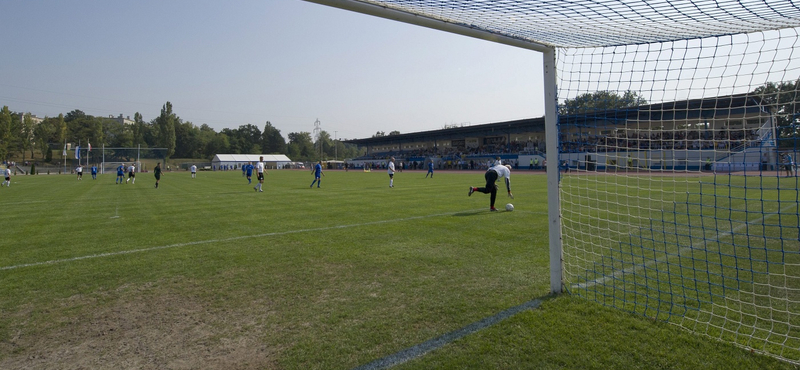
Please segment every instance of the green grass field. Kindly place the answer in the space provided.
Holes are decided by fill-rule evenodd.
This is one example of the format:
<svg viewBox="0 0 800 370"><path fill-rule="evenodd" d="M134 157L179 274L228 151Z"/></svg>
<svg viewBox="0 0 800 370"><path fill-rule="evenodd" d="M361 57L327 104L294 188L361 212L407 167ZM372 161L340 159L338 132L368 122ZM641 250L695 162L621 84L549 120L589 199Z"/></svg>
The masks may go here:
<svg viewBox="0 0 800 370"><path fill-rule="evenodd" d="M638 176L568 176L562 182L562 220L568 280L574 288L571 292L614 307L677 323L693 331L780 356L795 361L800 361L799 316L800 268L797 178L778 177L770 173L746 175Z"/></svg>
<svg viewBox="0 0 800 370"><path fill-rule="evenodd" d="M436 173L435 179L425 179L425 171L397 173L393 190L384 171L326 172L321 188L308 188L314 176L308 171L269 171L263 193L256 193L239 172L200 172L195 180L187 172L166 173L158 190L150 173L139 173L136 184L115 185L112 173L78 181L72 175L13 176L11 187L0 188L3 232L0 243L0 369L119 368L169 369L198 368L253 369L379 369L381 359L399 369L784 369L793 365L699 336L674 326L599 305L573 296L549 297L546 186L545 176L512 173L515 212L488 212L489 196L477 193L467 198L468 185L482 185L483 173ZM538 307L509 315L507 310L534 302ZM509 202L501 190L497 205Z"/></svg>

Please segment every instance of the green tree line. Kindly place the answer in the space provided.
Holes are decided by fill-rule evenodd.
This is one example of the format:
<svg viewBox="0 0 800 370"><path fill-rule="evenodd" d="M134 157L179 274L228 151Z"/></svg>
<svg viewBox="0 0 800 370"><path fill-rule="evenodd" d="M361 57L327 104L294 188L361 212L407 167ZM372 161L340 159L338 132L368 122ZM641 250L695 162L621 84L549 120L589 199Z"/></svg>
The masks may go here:
<svg viewBox="0 0 800 370"><path fill-rule="evenodd" d="M159 116L146 123L139 112L134 115L133 124L125 124L114 118L91 116L77 109L54 117L47 117L36 125L30 113L13 112L5 105L0 112L0 156L3 160L40 161L48 162L61 159L63 143L91 143L93 148L108 147L152 147L167 148L167 158L211 159L215 154L285 154L294 161L311 161L349 158L361 155L357 146L334 140L323 130L315 143L310 132L292 132L288 134L288 142L277 128L267 121L262 128L248 123L235 128L225 128L218 132L206 124L198 126L191 122L182 120L174 111L171 102L165 102Z"/></svg>
<svg viewBox="0 0 800 370"><path fill-rule="evenodd" d="M774 116L776 120L778 146L782 148L795 147L799 144L797 140L800 136L800 98L800 79L793 81L789 81L777 83L770 82L756 89L753 93L760 97L762 103L771 107L771 112Z"/></svg>

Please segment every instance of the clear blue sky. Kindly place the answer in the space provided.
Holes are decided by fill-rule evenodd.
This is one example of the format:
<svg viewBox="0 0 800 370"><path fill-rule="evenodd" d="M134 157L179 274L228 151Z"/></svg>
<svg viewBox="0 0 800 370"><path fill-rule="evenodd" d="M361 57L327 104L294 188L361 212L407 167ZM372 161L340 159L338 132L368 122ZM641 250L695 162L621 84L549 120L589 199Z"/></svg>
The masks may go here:
<svg viewBox="0 0 800 370"><path fill-rule="evenodd" d="M268 120L286 136L291 132L313 131L315 119L320 119L322 129L339 138L364 138L377 132L398 130L403 133L442 128L446 124L479 124L543 116L541 57L539 53L296 0L190 1L77 1L5 0L0 25L0 106L45 117L78 109L97 116L141 113L147 122L159 115L162 105L169 100L178 116L199 126L206 123L218 131L250 123L262 128Z"/></svg>

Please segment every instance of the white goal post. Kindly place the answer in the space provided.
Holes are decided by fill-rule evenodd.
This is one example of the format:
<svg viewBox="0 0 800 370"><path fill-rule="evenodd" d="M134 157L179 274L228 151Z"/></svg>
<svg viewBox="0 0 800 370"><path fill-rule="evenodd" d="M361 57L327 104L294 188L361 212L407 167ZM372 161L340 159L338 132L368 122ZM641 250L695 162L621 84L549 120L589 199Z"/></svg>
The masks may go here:
<svg viewBox="0 0 800 370"><path fill-rule="evenodd" d="M150 162L155 160L165 164L167 148L142 148L141 146L135 147L108 147L102 146L99 155L101 164L99 173L107 173L116 174L117 167L122 164L126 164L126 169L132 164L134 164L137 172L150 171L147 167L142 165L144 161Z"/></svg>
<svg viewBox="0 0 800 370"><path fill-rule="evenodd" d="M515 1L427 0L306 0L321 4L542 52L545 104L551 283L552 292L565 292L607 305L673 323L691 331L800 364L800 182L796 165L800 144L800 6L792 0L640 0L603 1L523 0Z"/></svg>

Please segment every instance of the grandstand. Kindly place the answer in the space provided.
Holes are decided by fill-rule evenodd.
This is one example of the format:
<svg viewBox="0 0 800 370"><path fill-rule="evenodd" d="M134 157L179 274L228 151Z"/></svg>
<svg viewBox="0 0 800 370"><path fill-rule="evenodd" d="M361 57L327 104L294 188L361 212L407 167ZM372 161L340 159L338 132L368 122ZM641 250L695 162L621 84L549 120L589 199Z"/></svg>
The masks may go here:
<svg viewBox="0 0 800 370"><path fill-rule="evenodd" d="M800 7L791 0L749 1L664 0L598 1L525 0L521 1L339 0L307 0L362 13L541 52L546 134L548 230L551 292L567 292L609 306L664 320L700 334L800 364L800 280L797 243L800 238L799 186L795 159L800 151L800 69L797 59L800 36ZM393 150L400 158L416 141L391 138L390 147L371 145L373 157ZM489 135L467 135L463 140L487 144L497 144ZM425 147L435 155L443 155L438 141ZM578 169L562 176L559 166Z"/></svg>
<svg viewBox="0 0 800 370"><path fill-rule="evenodd" d="M760 170L765 162L774 170L779 162L774 140L776 129L771 107L753 95L740 94L711 98L686 100L560 116L559 123L562 129L559 133L560 158L568 167L585 170L605 171L622 169L683 171L707 169L722 172ZM366 148L366 155L348 160L358 168L370 164L379 166L392 156L409 167L423 169L419 164L433 161L439 169L470 169L469 163L482 163L499 156L505 161L526 168L531 159L538 158L540 163L547 159L544 133L545 117L529 119L346 141Z"/></svg>

